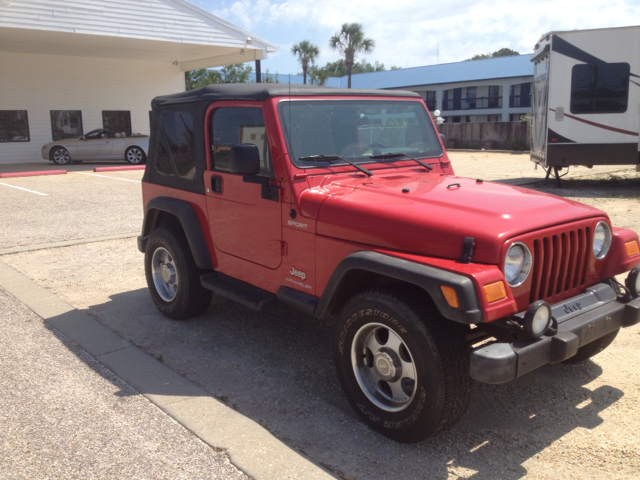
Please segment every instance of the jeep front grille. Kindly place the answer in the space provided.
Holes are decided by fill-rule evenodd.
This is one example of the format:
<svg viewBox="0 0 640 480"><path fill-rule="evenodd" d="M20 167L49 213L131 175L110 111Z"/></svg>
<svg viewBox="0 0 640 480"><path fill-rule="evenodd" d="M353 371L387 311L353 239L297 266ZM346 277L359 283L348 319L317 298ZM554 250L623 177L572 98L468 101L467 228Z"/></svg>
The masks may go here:
<svg viewBox="0 0 640 480"><path fill-rule="evenodd" d="M591 227L583 226L569 230L534 239L533 244L533 260L532 283L530 297L530 302L544 300L552 303L553 298L579 289L585 285L589 256L591 249L589 242L591 235Z"/></svg>

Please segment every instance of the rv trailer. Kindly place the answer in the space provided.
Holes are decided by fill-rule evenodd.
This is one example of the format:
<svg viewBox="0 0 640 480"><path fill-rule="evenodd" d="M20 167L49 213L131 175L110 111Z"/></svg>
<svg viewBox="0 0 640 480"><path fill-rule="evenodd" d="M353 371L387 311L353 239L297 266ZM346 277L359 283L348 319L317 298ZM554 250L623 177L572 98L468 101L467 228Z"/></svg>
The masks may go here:
<svg viewBox="0 0 640 480"><path fill-rule="evenodd" d="M534 64L534 79L531 160L545 168L548 176L553 170L559 183L558 170L573 165L587 166L600 165L639 165L640 95L640 26L591 30L551 32L543 36L536 45L531 60Z"/></svg>

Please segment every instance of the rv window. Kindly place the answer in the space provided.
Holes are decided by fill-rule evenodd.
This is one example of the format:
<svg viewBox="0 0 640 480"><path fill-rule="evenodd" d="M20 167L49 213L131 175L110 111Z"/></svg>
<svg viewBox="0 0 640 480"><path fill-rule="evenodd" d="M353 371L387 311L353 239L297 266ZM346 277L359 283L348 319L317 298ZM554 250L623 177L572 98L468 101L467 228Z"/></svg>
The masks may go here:
<svg viewBox="0 0 640 480"><path fill-rule="evenodd" d="M582 64L576 65L572 68L571 113L623 113L627 110L630 67L629 63L612 63L599 65Z"/></svg>

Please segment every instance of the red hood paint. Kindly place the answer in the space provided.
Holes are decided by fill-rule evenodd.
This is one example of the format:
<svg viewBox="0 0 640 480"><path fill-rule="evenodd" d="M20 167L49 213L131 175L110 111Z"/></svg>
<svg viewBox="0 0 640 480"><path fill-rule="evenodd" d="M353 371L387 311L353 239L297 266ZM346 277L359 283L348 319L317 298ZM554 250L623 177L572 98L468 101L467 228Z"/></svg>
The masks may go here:
<svg viewBox="0 0 640 480"><path fill-rule="evenodd" d="M302 194L300 200L301 210L316 219L316 232L321 235L401 251L453 259L461 257L464 237L474 237L476 245L473 262L500 264L501 247L509 238L531 231L576 220L606 215L600 210L559 197L519 187L486 181L481 182L471 179L406 168L387 174L379 172L367 179L352 175L338 175L332 178L325 177L319 186L311 188Z"/></svg>

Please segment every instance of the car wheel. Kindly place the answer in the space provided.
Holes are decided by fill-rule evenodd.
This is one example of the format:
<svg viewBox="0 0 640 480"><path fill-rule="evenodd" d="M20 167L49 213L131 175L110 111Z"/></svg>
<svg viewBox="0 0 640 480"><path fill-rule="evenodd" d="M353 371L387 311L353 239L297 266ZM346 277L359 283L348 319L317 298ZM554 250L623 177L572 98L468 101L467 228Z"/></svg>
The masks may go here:
<svg viewBox="0 0 640 480"><path fill-rule="evenodd" d="M146 156L142 148L135 146L128 148L125 153L125 160L132 164L144 164L146 161Z"/></svg>
<svg viewBox="0 0 640 480"><path fill-rule="evenodd" d="M59 165L68 165L71 161L71 156L66 148L59 146L57 146L52 149L50 154L51 160L55 163Z"/></svg>
<svg viewBox="0 0 640 480"><path fill-rule="evenodd" d="M575 355L563 361L563 363L572 364L584 361L598 354L608 347L614 340L618 334L620 329L617 329L590 343L580 347Z"/></svg>
<svg viewBox="0 0 640 480"><path fill-rule="evenodd" d="M193 258L187 241L182 231L164 228L158 228L153 231L148 239L145 251L145 271L148 287L153 301L162 314L173 319L184 319L201 314L206 311L211 302L212 292L201 286L200 275L204 272L197 267Z"/></svg>
<svg viewBox="0 0 640 480"><path fill-rule="evenodd" d="M334 340L334 358L339 379L349 402L359 416L372 428L397 441L405 443L417 442L454 425L465 413L470 398L471 380L469 373L469 350L462 326L446 320L433 308L398 290L390 289L373 289L359 294L350 299L341 312Z"/></svg>

